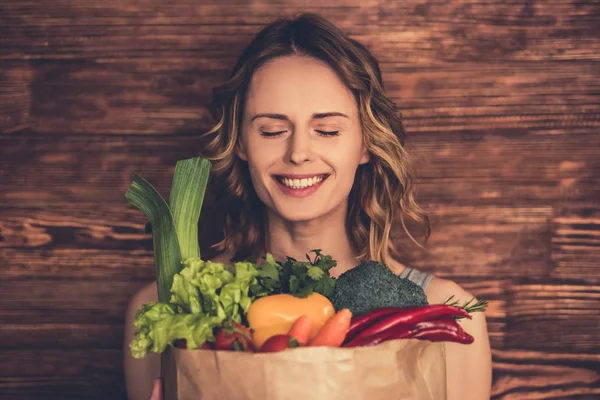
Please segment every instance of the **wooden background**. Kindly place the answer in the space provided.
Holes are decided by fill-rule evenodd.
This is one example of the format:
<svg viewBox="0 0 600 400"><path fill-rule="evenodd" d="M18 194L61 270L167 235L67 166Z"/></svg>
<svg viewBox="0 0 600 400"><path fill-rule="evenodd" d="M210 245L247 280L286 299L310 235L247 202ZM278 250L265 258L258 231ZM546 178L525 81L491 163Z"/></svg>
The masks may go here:
<svg viewBox="0 0 600 400"><path fill-rule="evenodd" d="M122 352L123 319L127 302L136 290L154 278L150 236L142 234L146 218L123 199L134 172L146 177L167 197L175 161L198 153L197 135L212 125L206 109L211 87L224 79L242 48L262 26L278 16L317 11L366 44L380 60L388 92L402 108L419 172L419 199L432 216L433 232L427 252L411 252L412 266L452 279L491 301L488 316L493 349L495 399L590 399L600 397L600 268L600 5L598 1L489 1L343 0L332 6L317 0L294 2L238 0L160 0L55 1L3 0L0 9L0 399L123 399ZM201 220L204 255L216 230L205 218L212 206L209 201Z"/></svg>

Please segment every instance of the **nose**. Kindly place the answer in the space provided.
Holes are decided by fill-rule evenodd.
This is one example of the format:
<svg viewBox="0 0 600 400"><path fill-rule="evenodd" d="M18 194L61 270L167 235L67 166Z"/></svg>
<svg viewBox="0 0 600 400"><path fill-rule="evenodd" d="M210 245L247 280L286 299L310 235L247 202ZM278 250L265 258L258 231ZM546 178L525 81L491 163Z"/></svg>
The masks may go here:
<svg viewBox="0 0 600 400"><path fill-rule="evenodd" d="M289 141L288 158L289 162L296 164L301 164L305 162L309 162L313 160L314 156L313 157L312 146L310 135L303 132L295 131L290 137Z"/></svg>

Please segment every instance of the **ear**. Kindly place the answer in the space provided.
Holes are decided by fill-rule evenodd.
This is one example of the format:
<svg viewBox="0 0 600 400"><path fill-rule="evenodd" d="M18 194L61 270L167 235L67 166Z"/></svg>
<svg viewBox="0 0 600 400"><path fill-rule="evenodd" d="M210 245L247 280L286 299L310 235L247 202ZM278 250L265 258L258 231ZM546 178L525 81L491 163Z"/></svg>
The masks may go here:
<svg viewBox="0 0 600 400"><path fill-rule="evenodd" d="M242 140L238 140L238 142L236 146L235 152L238 157L243 160L246 161L248 160L246 150Z"/></svg>
<svg viewBox="0 0 600 400"><path fill-rule="evenodd" d="M370 155L366 147L366 146L363 145L361 155L359 162L360 165L368 163L370 160Z"/></svg>

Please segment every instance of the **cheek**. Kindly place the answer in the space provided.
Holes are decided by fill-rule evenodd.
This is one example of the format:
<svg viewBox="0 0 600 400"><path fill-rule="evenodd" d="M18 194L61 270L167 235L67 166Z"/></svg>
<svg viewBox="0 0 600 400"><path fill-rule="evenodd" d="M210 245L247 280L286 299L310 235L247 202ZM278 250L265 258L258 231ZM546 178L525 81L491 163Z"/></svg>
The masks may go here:
<svg viewBox="0 0 600 400"><path fill-rule="evenodd" d="M258 144L250 142L248 145L248 161L248 166L253 185L257 193L262 198L265 191L265 185L269 183L265 181L269 178L269 168L273 165L277 158L277 152L269 144L263 143Z"/></svg>
<svg viewBox="0 0 600 400"><path fill-rule="evenodd" d="M357 167L354 157L347 154L337 153L335 157L328 157L327 163L332 166L335 172L335 190L342 194L346 195L351 189L354 183L355 175Z"/></svg>
<svg viewBox="0 0 600 400"><path fill-rule="evenodd" d="M329 161L340 174L347 175L353 175L361 160L361 148L354 143L343 143L333 148L326 152L322 153L324 158L329 160Z"/></svg>
<svg viewBox="0 0 600 400"><path fill-rule="evenodd" d="M278 155L276 149L273 149L272 146L267 145L263 145L249 146L248 151L248 164L251 171L254 171L257 175L264 174L267 169L277 160Z"/></svg>

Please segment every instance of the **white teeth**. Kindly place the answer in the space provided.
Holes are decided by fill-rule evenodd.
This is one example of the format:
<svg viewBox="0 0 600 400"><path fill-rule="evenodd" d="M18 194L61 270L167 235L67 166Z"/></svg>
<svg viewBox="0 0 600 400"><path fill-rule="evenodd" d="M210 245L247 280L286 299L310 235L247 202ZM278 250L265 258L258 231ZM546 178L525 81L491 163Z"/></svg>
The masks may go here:
<svg viewBox="0 0 600 400"><path fill-rule="evenodd" d="M315 177L299 179L281 178L281 182L286 186L293 189L301 189L309 187L323 180L323 176L315 176Z"/></svg>

